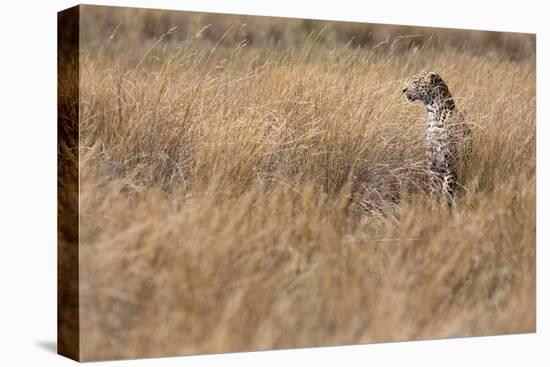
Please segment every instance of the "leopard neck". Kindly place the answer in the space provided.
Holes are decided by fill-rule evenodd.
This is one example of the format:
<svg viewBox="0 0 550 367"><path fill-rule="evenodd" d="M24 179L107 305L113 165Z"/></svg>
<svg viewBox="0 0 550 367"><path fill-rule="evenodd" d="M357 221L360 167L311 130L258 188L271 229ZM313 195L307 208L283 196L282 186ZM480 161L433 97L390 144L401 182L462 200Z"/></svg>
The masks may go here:
<svg viewBox="0 0 550 367"><path fill-rule="evenodd" d="M455 104L453 99L449 92L442 96L437 96L432 99L429 103L425 103L426 108L428 117L428 123L438 123L442 124L447 118L450 114L455 108Z"/></svg>

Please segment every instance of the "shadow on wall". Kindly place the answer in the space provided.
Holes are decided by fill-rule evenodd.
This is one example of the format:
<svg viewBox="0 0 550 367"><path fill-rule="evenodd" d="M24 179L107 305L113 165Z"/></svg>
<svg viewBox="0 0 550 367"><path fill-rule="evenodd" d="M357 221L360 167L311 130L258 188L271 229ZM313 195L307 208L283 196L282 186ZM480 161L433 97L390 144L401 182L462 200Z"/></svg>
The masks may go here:
<svg viewBox="0 0 550 367"><path fill-rule="evenodd" d="M37 345L42 348L49 352L56 354L57 354L57 342L55 341L37 341L36 344Z"/></svg>

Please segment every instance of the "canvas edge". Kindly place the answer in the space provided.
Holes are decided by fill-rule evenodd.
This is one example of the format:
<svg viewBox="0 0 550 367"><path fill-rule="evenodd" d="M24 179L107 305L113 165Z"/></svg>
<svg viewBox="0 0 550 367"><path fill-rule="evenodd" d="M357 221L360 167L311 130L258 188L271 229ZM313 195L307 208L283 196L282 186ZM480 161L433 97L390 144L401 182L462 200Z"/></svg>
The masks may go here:
<svg viewBox="0 0 550 367"><path fill-rule="evenodd" d="M80 361L79 280L79 148L79 49L80 5L57 12L57 111L58 115L57 128L57 243L57 354Z"/></svg>

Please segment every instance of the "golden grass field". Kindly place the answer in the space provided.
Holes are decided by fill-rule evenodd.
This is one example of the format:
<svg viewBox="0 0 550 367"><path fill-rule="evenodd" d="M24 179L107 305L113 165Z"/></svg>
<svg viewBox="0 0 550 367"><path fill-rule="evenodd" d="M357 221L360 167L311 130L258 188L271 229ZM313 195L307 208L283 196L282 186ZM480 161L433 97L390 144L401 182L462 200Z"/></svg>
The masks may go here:
<svg viewBox="0 0 550 367"><path fill-rule="evenodd" d="M335 345L528 332L535 332L535 63L534 36L451 30L420 29L237 16L224 16L84 7L81 15L80 92L80 324L82 358L86 360ZM472 151L465 165L463 188L454 207L436 205L422 189L404 194L396 215L356 215L348 206L351 174L362 167L383 167L388 174L405 170L421 173L410 178L418 188L425 187L425 108L419 103L407 103L400 92L407 78L423 70L437 71L445 80L472 129Z"/></svg>

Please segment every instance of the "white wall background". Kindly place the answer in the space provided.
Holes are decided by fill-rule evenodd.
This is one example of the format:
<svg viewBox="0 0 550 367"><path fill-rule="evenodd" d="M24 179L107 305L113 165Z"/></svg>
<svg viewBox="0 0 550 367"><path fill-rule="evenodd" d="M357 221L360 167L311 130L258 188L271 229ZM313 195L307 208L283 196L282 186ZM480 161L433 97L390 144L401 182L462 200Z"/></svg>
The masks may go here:
<svg viewBox="0 0 550 367"><path fill-rule="evenodd" d="M56 335L56 12L77 3L63 0L21 1L3 2L0 12L0 244L0 366L66 366L74 363L53 353ZM547 351L550 340L548 283L549 275L548 227L542 224L547 220L549 195L543 191L548 187L549 105L550 28L545 2L528 0L509 2L456 0L452 3L441 1L361 1L341 0L335 1L259 0L146 0L138 1L95 1L97 4L312 18L527 32L537 32L537 74L538 187L537 310L537 334L371 345L142 360L100 363L101 366L203 366L211 365L242 366L318 365L322 366L343 365L347 366L382 365L463 366L467 365L534 366L550 365L550 355Z"/></svg>

